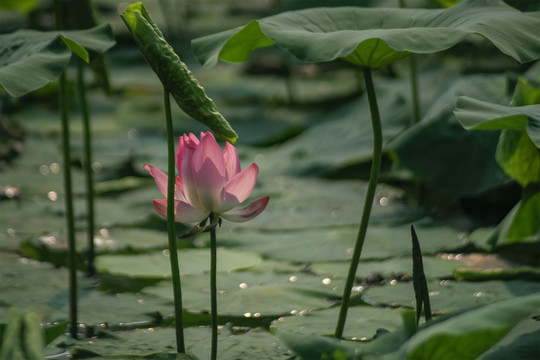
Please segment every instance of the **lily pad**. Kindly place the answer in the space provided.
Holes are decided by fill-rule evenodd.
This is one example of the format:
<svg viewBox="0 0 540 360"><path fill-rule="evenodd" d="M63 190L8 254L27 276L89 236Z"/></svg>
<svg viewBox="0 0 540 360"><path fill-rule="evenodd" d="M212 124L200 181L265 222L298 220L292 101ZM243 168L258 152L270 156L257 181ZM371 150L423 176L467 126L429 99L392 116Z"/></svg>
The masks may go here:
<svg viewBox="0 0 540 360"><path fill-rule="evenodd" d="M315 262L345 260L350 259L358 230L357 226L342 226L333 228L317 228L297 230L264 232L231 228L229 232L223 232L217 243L231 249L257 252L269 258L299 262ZM410 226L404 226L394 227L373 225L368 228L361 258L365 260L372 259L385 259L389 257L406 256L411 254ZM418 226L417 231L424 255L461 248L467 244L467 239L463 233L452 228L439 226L425 227Z"/></svg>
<svg viewBox="0 0 540 360"><path fill-rule="evenodd" d="M117 332L111 337L100 338L88 340L79 340L75 347L75 352L88 352L97 356L130 359L165 351L174 352L176 348L175 341L175 330L167 328L152 328L123 332ZM280 345L273 335L262 329L253 329L243 334L234 335L228 327L224 327L219 331L218 342L220 359L245 359L249 358L264 359L288 359L293 355L290 350ZM185 329L186 350L201 359L210 359L210 344L208 340L211 332L209 328L195 327Z"/></svg>
<svg viewBox="0 0 540 360"><path fill-rule="evenodd" d="M444 313L466 309L481 305L485 305L504 300L512 299L517 297L540 293L540 283L520 280L506 281L460 282L444 280L439 282L432 282L428 283L428 287L430 294L430 299L432 310ZM412 283L397 283L378 287L371 287L363 293L363 299L367 302L395 306L414 307L414 294Z"/></svg>
<svg viewBox="0 0 540 360"><path fill-rule="evenodd" d="M338 182L314 178L298 178L286 176L273 176L269 174L260 176L259 185L254 189L253 197L270 195L270 202L263 214L248 222L237 225L234 227L274 230L296 229L327 226L349 225L358 223L361 213L367 187L367 183L359 181L342 181ZM419 217L421 211L412 209L404 204L400 199L402 190L381 184L377 190L375 203L372 210L371 223L402 223L411 221ZM218 242L220 236L218 232Z"/></svg>
<svg viewBox="0 0 540 360"><path fill-rule="evenodd" d="M109 274L147 279L166 279L171 277L168 250L157 253L149 253L137 255L103 255L96 258L96 270ZM219 248L217 252L218 259L217 268L218 271L229 271L237 269L249 268L261 262L261 258L257 255L253 253L235 251ZM196 274L209 271L210 257L210 253L209 249L186 249L178 251L180 270L180 274Z"/></svg>
<svg viewBox="0 0 540 360"><path fill-rule="evenodd" d="M373 273L378 273L384 278L390 278L398 274L412 275L412 257L405 257L403 258L393 258L388 260L378 261L361 261L358 266L356 277L366 278ZM456 268L465 266L465 262L461 260L454 260L444 259L440 257L429 257L425 256L422 259L426 276L428 279L443 278L452 278L453 272ZM346 277L348 273L349 263L325 262L318 262L311 264L311 269L318 273L329 274Z"/></svg>
<svg viewBox="0 0 540 360"><path fill-rule="evenodd" d="M343 289L344 280L323 276L317 276L300 273L278 274L270 272L259 274L248 272L232 272L228 273L218 273L217 281L218 293L218 313L223 314L235 314L239 316L258 318L263 315L290 315L331 306L340 295ZM208 274L182 276L183 296L183 304L186 309L204 311L210 311L209 287L210 279ZM156 286L145 288L143 292L173 300L172 284L162 282Z"/></svg>
<svg viewBox="0 0 540 360"><path fill-rule="evenodd" d="M347 338L361 339L364 338L372 338L380 328L389 331L393 331L401 328L402 322L400 314L400 310L368 306L357 306L349 308L347 315L347 322L343 336ZM328 309L308 312L293 316L280 318L272 323L272 327L278 333L283 330L293 332L304 334L325 335L333 335L339 312L339 307Z"/></svg>
<svg viewBox="0 0 540 360"><path fill-rule="evenodd" d="M0 302L0 322L4 322L7 318L7 311L9 307L30 308L38 313L42 322L64 321L68 319L69 309L68 270L63 268L56 268L49 264L32 261L15 255L0 252L0 283L3 296ZM157 312L167 315L173 311L173 307L168 302L150 295L136 294L112 294L97 290L90 279L78 278L79 309L78 320L88 325L131 323L139 321L153 321Z"/></svg>

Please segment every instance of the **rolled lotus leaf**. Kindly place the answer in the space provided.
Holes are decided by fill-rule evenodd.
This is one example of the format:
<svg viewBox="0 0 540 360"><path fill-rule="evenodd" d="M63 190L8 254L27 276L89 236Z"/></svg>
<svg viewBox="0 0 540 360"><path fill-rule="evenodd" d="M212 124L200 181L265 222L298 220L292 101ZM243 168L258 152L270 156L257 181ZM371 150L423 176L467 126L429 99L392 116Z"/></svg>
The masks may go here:
<svg viewBox="0 0 540 360"><path fill-rule="evenodd" d="M238 137L227 121L219 112L214 102L206 94L203 88L193 76L191 72L164 38L162 33L151 18L141 2L137 2L128 6L121 16L131 32L145 59L162 83L165 89L169 91L182 110L196 120L206 125L215 133L234 145Z"/></svg>

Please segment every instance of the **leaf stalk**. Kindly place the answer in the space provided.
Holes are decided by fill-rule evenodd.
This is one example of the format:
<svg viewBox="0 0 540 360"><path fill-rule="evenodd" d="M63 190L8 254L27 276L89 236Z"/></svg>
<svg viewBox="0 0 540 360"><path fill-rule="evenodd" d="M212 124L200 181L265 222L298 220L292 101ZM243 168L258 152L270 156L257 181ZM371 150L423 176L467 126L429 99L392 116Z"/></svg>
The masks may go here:
<svg viewBox="0 0 540 360"><path fill-rule="evenodd" d="M353 253L343 294L335 332L335 338L342 338L347 315L351 292L353 285L366 234L380 171L382 155L382 128L372 76L370 68L363 68L364 77L370 110L374 137L372 161L370 176L360 224Z"/></svg>

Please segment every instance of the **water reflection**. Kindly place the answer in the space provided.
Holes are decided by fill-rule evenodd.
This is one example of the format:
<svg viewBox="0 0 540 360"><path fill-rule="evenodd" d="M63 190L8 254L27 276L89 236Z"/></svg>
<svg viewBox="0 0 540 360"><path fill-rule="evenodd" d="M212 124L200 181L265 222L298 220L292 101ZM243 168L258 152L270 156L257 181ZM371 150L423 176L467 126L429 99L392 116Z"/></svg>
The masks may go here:
<svg viewBox="0 0 540 360"><path fill-rule="evenodd" d="M54 174L58 174L60 172L61 168L60 164L56 163L51 163L49 167L51 172Z"/></svg>
<svg viewBox="0 0 540 360"><path fill-rule="evenodd" d="M56 201L58 197L58 194L54 191L49 191L47 195L50 200L52 201Z"/></svg>

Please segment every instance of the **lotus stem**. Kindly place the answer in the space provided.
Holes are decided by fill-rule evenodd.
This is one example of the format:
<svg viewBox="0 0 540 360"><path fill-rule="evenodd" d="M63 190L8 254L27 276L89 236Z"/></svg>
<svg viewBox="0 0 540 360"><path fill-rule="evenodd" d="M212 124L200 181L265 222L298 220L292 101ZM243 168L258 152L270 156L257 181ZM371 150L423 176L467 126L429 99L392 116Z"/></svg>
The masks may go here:
<svg viewBox="0 0 540 360"><path fill-rule="evenodd" d="M413 125L419 122L421 118L420 117L420 110L418 92L417 75L417 71L416 56L414 53L409 56L409 66L411 81L412 107L413 105L412 124ZM398 0L399 6L401 8L407 8L405 0Z"/></svg>
<svg viewBox="0 0 540 360"><path fill-rule="evenodd" d="M72 338L77 339L77 284L76 261L76 253L73 200L72 189L71 164L70 144L69 117L67 101L66 80L65 70L61 72L59 79L59 105L61 116L61 131L63 159L63 172L66 226L68 245L69 286L69 316L70 320L69 331ZM62 14L60 0L55 0L54 4L55 18L55 26L58 31L62 28Z"/></svg>
<svg viewBox="0 0 540 360"><path fill-rule="evenodd" d="M380 170L382 154L382 129L377 101L370 68L363 68L364 77L370 110L374 137L372 161L370 176L360 224L352 257L343 294L335 333L335 337L340 338L342 337L346 319L352 289L368 226L369 220L378 180Z"/></svg>
<svg viewBox="0 0 540 360"><path fill-rule="evenodd" d="M168 239L174 298L176 336L177 350L178 353L185 353L184 335L183 328L183 313L181 284L175 229L175 208L174 204L175 170L175 156L173 130L169 91L164 88L164 102L166 117L167 138L168 152L168 176L167 199L167 219Z"/></svg>
<svg viewBox="0 0 540 360"><path fill-rule="evenodd" d="M211 303L211 324L212 328L211 341L211 360L216 360L217 358L218 327L217 320L217 257L216 234L216 226L212 226L215 214L210 214L210 249L211 253L210 266L210 281Z"/></svg>
<svg viewBox="0 0 540 360"><path fill-rule="evenodd" d="M84 150L84 161L85 175L86 195L87 217L87 237L88 241L87 260L87 276L95 276L94 260L95 256L94 235L95 231L94 190L92 164L92 136L90 124L90 119L87 101L84 77L84 71L83 60L79 58L77 61L77 82L79 99L79 103L81 108L83 128Z"/></svg>

